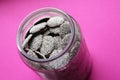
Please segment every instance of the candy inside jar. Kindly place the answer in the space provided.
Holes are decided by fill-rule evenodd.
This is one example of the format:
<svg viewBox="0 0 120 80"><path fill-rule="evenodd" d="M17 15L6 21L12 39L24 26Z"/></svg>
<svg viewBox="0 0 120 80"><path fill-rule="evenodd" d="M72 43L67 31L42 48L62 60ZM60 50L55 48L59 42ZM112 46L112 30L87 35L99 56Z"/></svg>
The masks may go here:
<svg viewBox="0 0 120 80"><path fill-rule="evenodd" d="M91 69L91 61L90 56L88 51L83 37L79 29L80 28L76 21L71 17L64 12L60 10L52 8L45 8L47 9L42 9L35 12L34 12L25 19L20 27L19 31L22 33L17 35L22 37L22 39L17 39L20 44L19 43L20 54L22 59L25 63L28 66L41 76L46 80L82 80L80 79L85 80L88 75Z"/></svg>

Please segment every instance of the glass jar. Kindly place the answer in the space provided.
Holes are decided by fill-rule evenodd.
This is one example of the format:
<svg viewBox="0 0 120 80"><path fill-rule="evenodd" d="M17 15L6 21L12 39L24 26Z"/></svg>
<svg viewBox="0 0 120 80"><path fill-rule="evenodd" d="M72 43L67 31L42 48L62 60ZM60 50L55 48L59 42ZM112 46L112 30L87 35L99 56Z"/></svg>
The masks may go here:
<svg viewBox="0 0 120 80"><path fill-rule="evenodd" d="M25 64L39 75L45 80L85 80L89 76L91 69L91 58L85 43L85 41L82 34L80 30L80 26L77 23L71 16L64 12L58 9L54 8L45 8L33 12L26 17L22 22L19 27L18 31L17 32L17 45L19 54L21 58ZM53 16L60 16L64 18L68 21L69 21L71 30L71 34L70 39L65 49L58 55L54 57L47 59L39 59L32 57L28 56L22 47L23 40L24 40L26 35L28 31L31 27L38 19L43 18L48 16L50 17ZM70 54L68 55L73 56L63 65L65 66L60 66L60 68L58 69L54 69L48 66L51 62L54 62L58 60L63 56L67 54Z"/></svg>

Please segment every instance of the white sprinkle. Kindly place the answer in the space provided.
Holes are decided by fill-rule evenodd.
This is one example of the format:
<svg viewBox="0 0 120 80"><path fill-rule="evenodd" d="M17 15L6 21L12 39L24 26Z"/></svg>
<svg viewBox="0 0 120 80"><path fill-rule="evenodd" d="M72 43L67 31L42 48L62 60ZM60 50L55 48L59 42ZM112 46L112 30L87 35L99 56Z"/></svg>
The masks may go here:
<svg viewBox="0 0 120 80"><path fill-rule="evenodd" d="M61 54L59 53L63 50L54 50L50 55L49 59L50 58L57 56L59 54Z"/></svg>
<svg viewBox="0 0 120 80"><path fill-rule="evenodd" d="M54 16L56 17L51 17L47 22L48 26L51 27L55 27L60 25L64 22L64 18L59 16Z"/></svg>
<svg viewBox="0 0 120 80"><path fill-rule="evenodd" d="M25 48L32 36L32 34L30 34L24 41L22 45L23 48Z"/></svg>
<svg viewBox="0 0 120 80"><path fill-rule="evenodd" d="M50 32L50 33L59 34L61 30L59 29L61 28L56 28L52 29L51 27Z"/></svg>
<svg viewBox="0 0 120 80"><path fill-rule="evenodd" d="M62 40L61 44L61 48L64 49L67 45L70 39L71 34L69 33L70 34L66 34L64 38Z"/></svg>
<svg viewBox="0 0 120 80"><path fill-rule="evenodd" d="M61 37L64 37L66 33L67 34L71 32L70 25L68 21L65 21L62 25L61 23L60 29L60 33L59 33Z"/></svg>
<svg viewBox="0 0 120 80"><path fill-rule="evenodd" d="M68 64L69 60L69 53L66 53L60 57L59 58L54 60L49 63L49 66L51 66L51 68L55 69L59 69L64 67Z"/></svg>
<svg viewBox="0 0 120 80"><path fill-rule="evenodd" d="M37 51L34 51L37 53L45 59L46 59L45 55L44 55Z"/></svg>
<svg viewBox="0 0 120 80"><path fill-rule="evenodd" d="M57 49L61 48L61 44L62 40L60 37L54 37L54 41L55 49Z"/></svg>
<svg viewBox="0 0 120 80"><path fill-rule="evenodd" d="M42 46L40 50L42 54L47 55L52 52L52 51L54 48L54 38L50 36L45 36L44 35L43 40Z"/></svg>
<svg viewBox="0 0 120 80"><path fill-rule="evenodd" d="M35 33L39 31L40 31L40 30L45 28L47 24L48 23L45 22L38 24L34 26L30 29L30 33Z"/></svg>
<svg viewBox="0 0 120 80"><path fill-rule="evenodd" d="M30 50L26 53L31 57L33 57L38 58L36 54L31 50L29 49Z"/></svg>
<svg viewBox="0 0 120 80"><path fill-rule="evenodd" d="M30 47L29 45L30 49L32 49L34 51L40 48L40 47L42 43L42 35L37 35L39 36L34 37L30 43Z"/></svg>

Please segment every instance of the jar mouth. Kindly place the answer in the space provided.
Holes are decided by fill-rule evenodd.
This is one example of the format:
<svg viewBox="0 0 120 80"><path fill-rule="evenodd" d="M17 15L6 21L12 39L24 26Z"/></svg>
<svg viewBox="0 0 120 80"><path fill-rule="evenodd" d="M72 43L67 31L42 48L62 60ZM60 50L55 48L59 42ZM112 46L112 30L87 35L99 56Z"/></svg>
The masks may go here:
<svg viewBox="0 0 120 80"><path fill-rule="evenodd" d="M20 53L21 54L28 59L35 62L48 62L56 59L60 57L65 54L72 44L74 39L75 31L74 23L70 16L66 13L63 11L59 9L50 7L45 7L47 8L42 8L35 11L34 11L26 16L21 23L18 29L16 39L17 47ZM22 38L21 32L23 32L24 25L27 23L30 23L27 21L31 19L32 18L34 17L32 16L36 16L34 15L42 13L47 13L48 12L58 13L65 17L70 24L71 31L71 35L68 43L66 47L64 48L66 49L62 49L64 50L60 52L57 56L46 59L40 59L32 57L31 57L28 55L26 53L22 47L22 40L21 36Z"/></svg>

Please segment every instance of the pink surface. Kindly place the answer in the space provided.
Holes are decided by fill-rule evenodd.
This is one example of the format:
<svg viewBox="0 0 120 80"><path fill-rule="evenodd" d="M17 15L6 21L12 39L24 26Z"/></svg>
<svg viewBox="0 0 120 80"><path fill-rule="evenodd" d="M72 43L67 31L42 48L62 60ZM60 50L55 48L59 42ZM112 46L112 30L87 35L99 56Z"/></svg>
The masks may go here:
<svg viewBox="0 0 120 80"><path fill-rule="evenodd" d="M0 80L41 80L39 77L22 62L17 52L16 43L16 32L19 25L22 19L29 13L37 9L42 8L47 6L59 8L65 11L75 18L77 21L81 26L82 31L86 40L87 45L89 49L91 55L93 59L93 68L92 73L90 77L90 80L120 80L120 1L118 0L30 0L26 1L22 0L21 1L13 0L0 0L0 51Z"/></svg>

